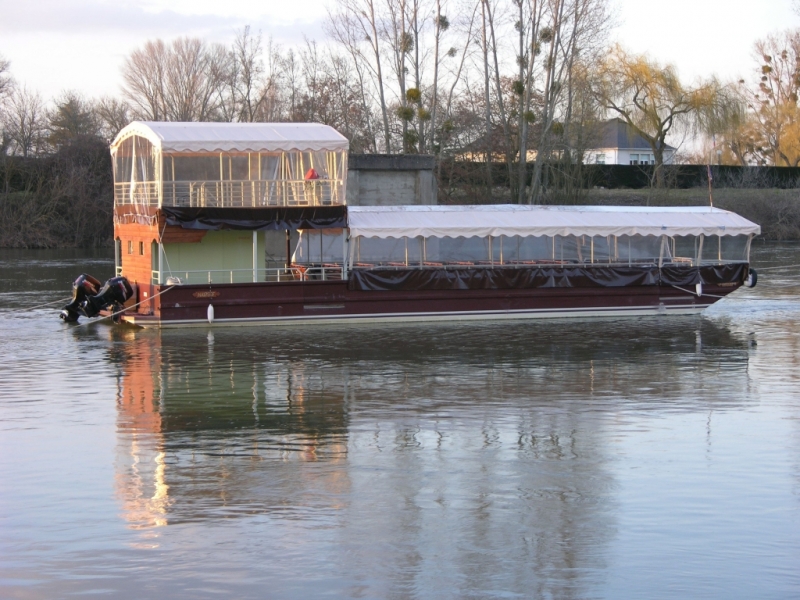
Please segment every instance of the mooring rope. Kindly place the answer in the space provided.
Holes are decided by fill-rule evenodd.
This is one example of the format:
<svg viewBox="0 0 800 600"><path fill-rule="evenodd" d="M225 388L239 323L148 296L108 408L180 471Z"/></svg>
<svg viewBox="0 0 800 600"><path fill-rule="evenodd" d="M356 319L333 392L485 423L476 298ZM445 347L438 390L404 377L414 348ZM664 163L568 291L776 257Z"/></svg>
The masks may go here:
<svg viewBox="0 0 800 600"><path fill-rule="evenodd" d="M695 291L690 290L670 284L675 288L690 294L691 295L695 295L699 297L706 296L714 298L724 298L727 296L722 296L710 294L702 293L704 294L699 294Z"/></svg>
<svg viewBox="0 0 800 600"><path fill-rule="evenodd" d="M51 302L38 305L30 307L23 309L27 311L33 310L44 307L65 302L72 299L72 296L62 299Z"/></svg>
<svg viewBox="0 0 800 600"><path fill-rule="evenodd" d="M145 300L139 302L124 309L103 317L96 319L77 324L75 327L79 327L91 324L98 323L106 319L113 318L123 313L155 298L165 293L175 287L177 286L174 285L167 288Z"/></svg>

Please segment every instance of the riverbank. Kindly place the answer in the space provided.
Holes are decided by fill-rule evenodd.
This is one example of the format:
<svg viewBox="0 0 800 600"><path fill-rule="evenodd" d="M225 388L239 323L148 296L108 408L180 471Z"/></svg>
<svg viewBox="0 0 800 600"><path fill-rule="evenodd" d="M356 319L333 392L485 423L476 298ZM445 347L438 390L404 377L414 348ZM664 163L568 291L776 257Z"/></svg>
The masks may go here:
<svg viewBox="0 0 800 600"><path fill-rule="evenodd" d="M112 246L111 199L103 199L104 194L64 194L40 193L0 195L0 248L60 248ZM735 212L762 226L762 239L791 241L800 240L800 189L759 189L721 188L713 191L714 206ZM662 190L644 189L592 189L577 203L593 205L654 206L703 206L709 203L708 189L703 188ZM498 188L494 198L495 203L509 202L506 188Z"/></svg>
<svg viewBox="0 0 800 600"><path fill-rule="evenodd" d="M721 188L712 191L714 206L734 212L762 226L762 238L773 240L800 240L800 189L755 189ZM708 205L709 199L708 188L691 188L689 189L655 190L598 189L589 190L586 203L594 205L657 206L687 206Z"/></svg>

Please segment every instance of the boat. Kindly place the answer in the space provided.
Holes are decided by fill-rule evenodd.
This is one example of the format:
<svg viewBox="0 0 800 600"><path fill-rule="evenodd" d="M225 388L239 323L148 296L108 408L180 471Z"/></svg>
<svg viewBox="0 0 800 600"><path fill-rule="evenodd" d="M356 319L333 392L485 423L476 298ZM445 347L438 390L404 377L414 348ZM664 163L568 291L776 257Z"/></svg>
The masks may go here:
<svg viewBox="0 0 800 600"><path fill-rule="evenodd" d="M116 275L100 290L100 282L85 273L75 281L73 301L61 313L65 321L108 314L127 324L156 328L217 325L294 324L696 314L742 286L755 286L758 274L749 265L750 246L761 227L732 212L708 206L670 207L480 205L466 206L436 205L359 206L346 203L348 140L332 128L321 124L246 124L134 122L122 130L111 144L114 173L114 224Z"/></svg>

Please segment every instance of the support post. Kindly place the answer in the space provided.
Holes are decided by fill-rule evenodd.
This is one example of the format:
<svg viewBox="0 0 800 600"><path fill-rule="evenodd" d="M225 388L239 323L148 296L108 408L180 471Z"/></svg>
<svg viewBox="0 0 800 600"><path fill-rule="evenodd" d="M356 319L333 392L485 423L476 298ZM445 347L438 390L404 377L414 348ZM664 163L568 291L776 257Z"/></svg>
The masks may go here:
<svg viewBox="0 0 800 600"><path fill-rule="evenodd" d="M347 280L347 269L349 238L349 233L347 229L342 229L342 280Z"/></svg>
<svg viewBox="0 0 800 600"><path fill-rule="evenodd" d="M291 262L291 233L287 228L286 233L286 269L289 269Z"/></svg>
<svg viewBox="0 0 800 600"><path fill-rule="evenodd" d="M258 275L257 271L258 267L258 232L254 230L252 233L252 255L253 277L253 282L258 282Z"/></svg>
<svg viewBox="0 0 800 600"><path fill-rule="evenodd" d="M704 240L704 234L700 234L698 247L696 259L696 266L701 266L702 260Z"/></svg>

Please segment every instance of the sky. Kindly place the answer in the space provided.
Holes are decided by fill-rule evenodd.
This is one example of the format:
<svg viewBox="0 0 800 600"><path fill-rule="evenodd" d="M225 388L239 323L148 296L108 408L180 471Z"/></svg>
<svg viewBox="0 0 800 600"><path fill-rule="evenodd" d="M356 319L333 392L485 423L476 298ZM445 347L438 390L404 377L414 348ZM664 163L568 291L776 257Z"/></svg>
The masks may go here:
<svg viewBox="0 0 800 600"><path fill-rule="evenodd" d="M118 94L120 87L120 67L128 54L149 39L197 36L228 44L237 30L246 25L284 45L302 43L303 37L322 41L325 37L323 25L329 0L0 0L0 55L11 61L11 72L17 81L51 98L66 90L77 90L89 97ZM689 81L714 74L724 79L732 79L747 75L754 65L751 55L753 43L771 32L800 26L800 17L792 9L792 0L611 0L616 25L611 38L634 52L645 52L660 62L674 64L683 78Z"/></svg>

